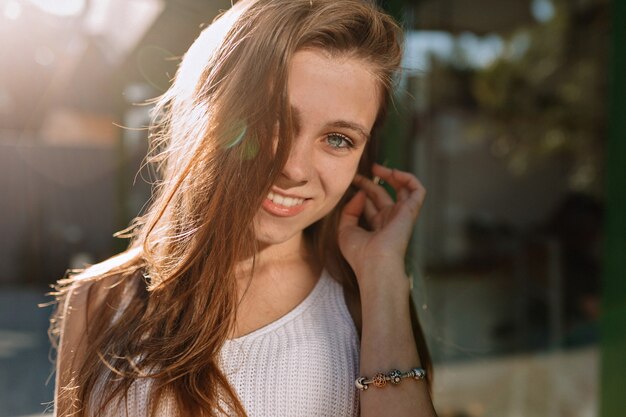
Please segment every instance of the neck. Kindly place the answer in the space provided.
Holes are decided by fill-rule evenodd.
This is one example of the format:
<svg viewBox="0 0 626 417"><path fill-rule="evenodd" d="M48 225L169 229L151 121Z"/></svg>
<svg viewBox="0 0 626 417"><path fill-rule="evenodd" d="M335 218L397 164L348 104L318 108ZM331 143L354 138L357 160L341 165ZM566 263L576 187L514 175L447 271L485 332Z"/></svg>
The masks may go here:
<svg viewBox="0 0 626 417"><path fill-rule="evenodd" d="M247 276L251 270L254 262L254 266L255 274L270 269L284 265L298 263L304 263L311 264L313 259L310 246L304 236L301 232L287 241L277 244L270 244L259 242L259 250L254 256L250 256L238 264L237 269L238 275Z"/></svg>

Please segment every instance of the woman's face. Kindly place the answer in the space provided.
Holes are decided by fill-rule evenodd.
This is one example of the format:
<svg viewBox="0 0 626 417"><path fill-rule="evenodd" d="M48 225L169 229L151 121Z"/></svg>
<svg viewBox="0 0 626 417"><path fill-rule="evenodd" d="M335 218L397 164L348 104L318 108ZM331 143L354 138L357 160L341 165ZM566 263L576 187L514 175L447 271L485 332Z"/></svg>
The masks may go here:
<svg viewBox="0 0 626 417"><path fill-rule="evenodd" d="M310 49L296 52L289 67L288 88L289 99L296 123L296 132L288 160L277 181L264 201L255 219L255 228L258 240L262 243L271 245L284 243L295 238L299 239L303 230L329 213L337 204L353 180L380 106L378 81L363 61L346 56L332 57L319 50Z"/></svg>

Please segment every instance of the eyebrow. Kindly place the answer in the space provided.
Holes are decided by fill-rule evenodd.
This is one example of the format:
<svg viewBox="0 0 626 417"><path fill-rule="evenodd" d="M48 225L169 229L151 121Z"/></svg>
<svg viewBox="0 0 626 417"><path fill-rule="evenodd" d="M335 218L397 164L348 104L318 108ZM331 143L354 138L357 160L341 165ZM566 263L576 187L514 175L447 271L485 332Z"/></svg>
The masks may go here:
<svg viewBox="0 0 626 417"><path fill-rule="evenodd" d="M350 129L357 132L361 135L368 141L370 140L370 134L364 127L359 124L353 122L342 120L336 120L326 124L327 127L344 128ZM299 130L301 125L301 111L295 106L291 105L291 110L293 115L296 128Z"/></svg>

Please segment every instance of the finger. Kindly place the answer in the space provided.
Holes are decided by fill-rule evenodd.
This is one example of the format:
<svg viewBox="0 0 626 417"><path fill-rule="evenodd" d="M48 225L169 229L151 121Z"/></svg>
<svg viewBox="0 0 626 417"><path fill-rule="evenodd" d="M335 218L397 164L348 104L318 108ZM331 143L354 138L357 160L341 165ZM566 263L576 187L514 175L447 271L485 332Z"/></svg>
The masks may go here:
<svg viewBox="0 0 626 417"><path fill-rule="evenodd" d="M422 187L412 192L406 200L404 200L401 204L406 206L410 211L414 220L418 217L424 202L426 193L426 190Z"/></svg>
<svg viewBox="0 0 626 417"><path fill-rule="evenodd" d="M371 180L363 176L357 174L354 180L354 184L358 186L362 190L366 193L367 197L372 201L376 209L380 210L387 206L395 204L393 200L389 194L382 186L378 185Z"/></svg>
<svg viewBox="0 0 626 417"><path fill-rule="evenodd" d="M410 193L407 189L398 185L394 185L391 181L389 183L394 189L396 196L397 201L400 202L404 201L409 198Z"/></svg>
<svg viewBox="0 0 626 417"><path fill-rule="evenodd" d="M399 201L407 199L412 192L417 190L421 190L425 191L425 189L421 183L413 174L399 170L386 167L378 164L374 164L372 169L374 174L382 178L389 183L391 187L395 190Z"/></svg>
<svg viewBox="0 0 626 417"><path fill-rule="evenodd" d="M374 174L385 180L394 190L396 195L396 200L399 202L404 201L408 198L410 193L407 188L405 183L401 181L394 175L395 169L389 168L375 164L373 168Z"/></svg>
<svg viewBox="0 0 626 417"><path fill-rule="evenodd" d="M357 225L359 218L363 212L365 206L366 196L363 190L359 190L347 203L342 210L340 225L343 226L353 225Z"/></svg>
<svg viewBox="0 0 626 417"><path fill-rule="evenodd" d="M373 173L381 177L394 183L402 186L413 187L417 187L419 183L416 177L412 173L374 163L372 169Z"/></svg>
<svg viewBox="0 0 626 417"><path fill-rule="evenodd" d="M421 190L417 190L410 194L409 198L404 202L409 205L414 213L414 217L417 217L422 206L424 202L426 194L426 190L425 189Z"/></svg>
<svg viewBox="0 0 626 417"><path fill-rule="evenodd" d="M373 220L377 214L379 212L378 211L374 205L374 204L368 197L365 201L365 205L364 210L365 218L370 226L373 226Z"/></svg>
<svg viewBox="0 0 626 417"><path fill-rule="evenodd" d="M399 170L386 167L378 164L374 164L373 169L374 174L379 176L387 181L396 191L398 198L398 202L405 204L412 214L413 219L417 219L426 194L426 190L419 180L413 174Z"/></svg>

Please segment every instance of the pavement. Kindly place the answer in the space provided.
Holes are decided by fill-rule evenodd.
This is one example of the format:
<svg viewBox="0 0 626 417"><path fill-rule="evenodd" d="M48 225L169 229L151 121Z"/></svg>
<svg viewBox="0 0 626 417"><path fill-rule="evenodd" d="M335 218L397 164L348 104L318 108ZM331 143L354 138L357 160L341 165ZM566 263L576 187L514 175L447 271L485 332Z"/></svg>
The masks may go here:
<svg viewBox="0 0 626 417"><path fill-rule="evenodd" d="M597 417L599 413L599 369L600 357L598 345L579 348L529 354L510 355L486 359L435 365L434 401L439 417Z"/></svg>

